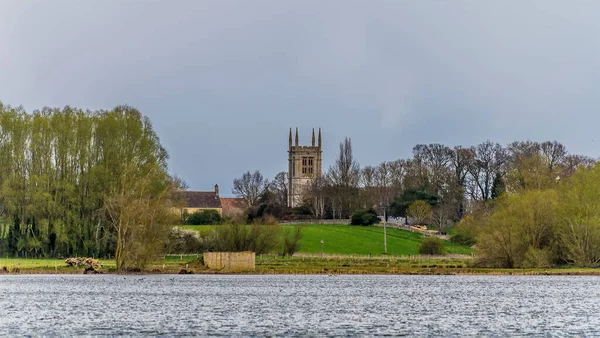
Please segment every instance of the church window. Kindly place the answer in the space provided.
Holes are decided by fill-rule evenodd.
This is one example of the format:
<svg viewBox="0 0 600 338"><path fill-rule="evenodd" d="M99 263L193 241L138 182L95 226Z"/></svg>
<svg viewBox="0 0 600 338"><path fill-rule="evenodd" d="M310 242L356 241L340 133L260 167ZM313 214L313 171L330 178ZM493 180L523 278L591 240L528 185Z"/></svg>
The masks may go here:
<svg viewBox="0 0 600 338"><path fill-rule="evenodd" d="M313 157L302 157L302 173L305 174L312 174L314 173L314 169L313 162L314 164Z"/></svg>

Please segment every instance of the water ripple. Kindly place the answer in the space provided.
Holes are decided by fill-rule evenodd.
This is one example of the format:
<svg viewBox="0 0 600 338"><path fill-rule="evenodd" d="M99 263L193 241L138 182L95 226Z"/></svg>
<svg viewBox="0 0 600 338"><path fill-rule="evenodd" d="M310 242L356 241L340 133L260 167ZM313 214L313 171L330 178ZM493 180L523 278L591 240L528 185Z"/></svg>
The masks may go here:
<svg viewBox="0 0 600 338"><path fill-rule="evenodd" d="M0 335L202 335L275 336L422 335L445 336L483 335L575 335L582 336L597 335L600 324L600 279L596 277L552 276L259 276L200 275L182 276L70 276L10 275L0 277Z"/></svg>

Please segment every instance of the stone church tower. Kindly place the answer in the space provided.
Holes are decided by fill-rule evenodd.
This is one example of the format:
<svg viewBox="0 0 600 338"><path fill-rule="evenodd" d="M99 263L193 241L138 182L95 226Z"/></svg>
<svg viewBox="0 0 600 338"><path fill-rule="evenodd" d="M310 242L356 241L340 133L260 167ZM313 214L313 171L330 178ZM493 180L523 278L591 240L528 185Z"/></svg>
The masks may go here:
<svg viewBox="0 0 600 338"><path fill-rule="evenodd" d="M315 132L314 127L312 131L312 142L311 146L299 146L299 139L298 130L296 127L295 140L295 146L292 142L292 130L290 127L289 138L288 163L289 163L288 174L289 181L288 184L288 207L296 207L301 205L304 190L317 178L321 176L322 172L322 147L321 130L319 127L318 136L318 143L316 146Z"/></svg>

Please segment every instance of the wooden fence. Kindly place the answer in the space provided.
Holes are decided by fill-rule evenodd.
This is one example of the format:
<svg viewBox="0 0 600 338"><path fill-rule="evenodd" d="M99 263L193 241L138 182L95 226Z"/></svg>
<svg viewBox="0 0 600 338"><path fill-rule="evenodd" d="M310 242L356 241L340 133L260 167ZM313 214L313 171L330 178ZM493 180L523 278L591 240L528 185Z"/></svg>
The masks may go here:
<svg viewBox="0 0 600 338"><path fill-rule="evenodd" d="M204 263L208 268L224 272L255 271L255 252L244 251L246 252L210 252L204 253Z"/></svg>

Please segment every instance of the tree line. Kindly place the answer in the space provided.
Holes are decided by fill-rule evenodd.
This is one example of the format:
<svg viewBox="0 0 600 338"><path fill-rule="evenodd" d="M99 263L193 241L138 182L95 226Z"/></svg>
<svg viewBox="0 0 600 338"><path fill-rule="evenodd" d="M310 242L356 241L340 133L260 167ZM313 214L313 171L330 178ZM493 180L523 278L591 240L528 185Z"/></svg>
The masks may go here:
<svg viewBox="0 0 600 338"><path fill-rule="evenodd" d="M307 214L315 218L348 218L357 211L371 209L384 216L405 216L409 206L416 201L424 200L432 207L433 215L429 221L442 227L450 221L459 221L464 215L475 212L506 192L520 192L533 189L547 189L568 178L580 167L590 167L596 162L588 157L569 153L564 145L555 141L540 142L518 141L503 145L489 141L470 147L457 146L453 147L440 144L421 144L414 146L412 158L384 161L377 165L361 167L353 155L351 139L347 138L340 144L336 160L321 177L317 177L304 193L304 205L294 210L287 209L287 172L280 172L270 182L257 171L253 173L248 172L234 181L233 193L243 198L255 213L271 213L278 217L288 217L292 215Z"/></svg>
<svg viewBox="0 0 600 338"><path fill-rule="evenodd" d="M293 210L285 207L287 192L287 174L282 172L269 182L259 172L249 173L234 182L234 192L242 197L244 191L254 191L255 197L247 200L251 215L260 216L267 212L283 218L306 215L317 218L362 218L372 212L387 216L410 216L415 223L431 225L444 229L447 225L456 223L456 233L449 239L453 242L474 247L477 254L475 265L490 267L518 268L544 268L566 265L593 267L600 265L600 163L589 157L568 153L565 146L555 141L540 142L518 141L503 145L489 141L470 147L451 147L438 144L421 144L413 147L413 158L386 161L374 166L360 167L352 154L352 146L350 138L341 143L335 163L305 191L304 206ZM248 184L255 184L255 189L237 189Z"/></svg>
<svg viewBox="0 0 600 338"><path fill-rule="evenodd" d="M482 266L514 268L544 268L563 265L573 265L583 267L597 267L600 263L600 163L590 168L581 167L569 178L552 185L505 193L497 199L488 207L466 217L458 223L456 237L476 244L478 255L477 264Z"/></svg>
<svg viewBox="0 0 600 338"><path fill-rule="evenodd" d="M111 110L89 111L68 107L62 109L48 108L28 113L21 107L6 106L0 103L0 251L9 256L34 257L48 256L57 257L77 256L116 257L119 270L138 268L160 251L168 234L168 225L174 222L170 209L172 190L182 184L170 175L167 170L167 152L161 145L149 119L132 107L118 106Z"/></svg>

